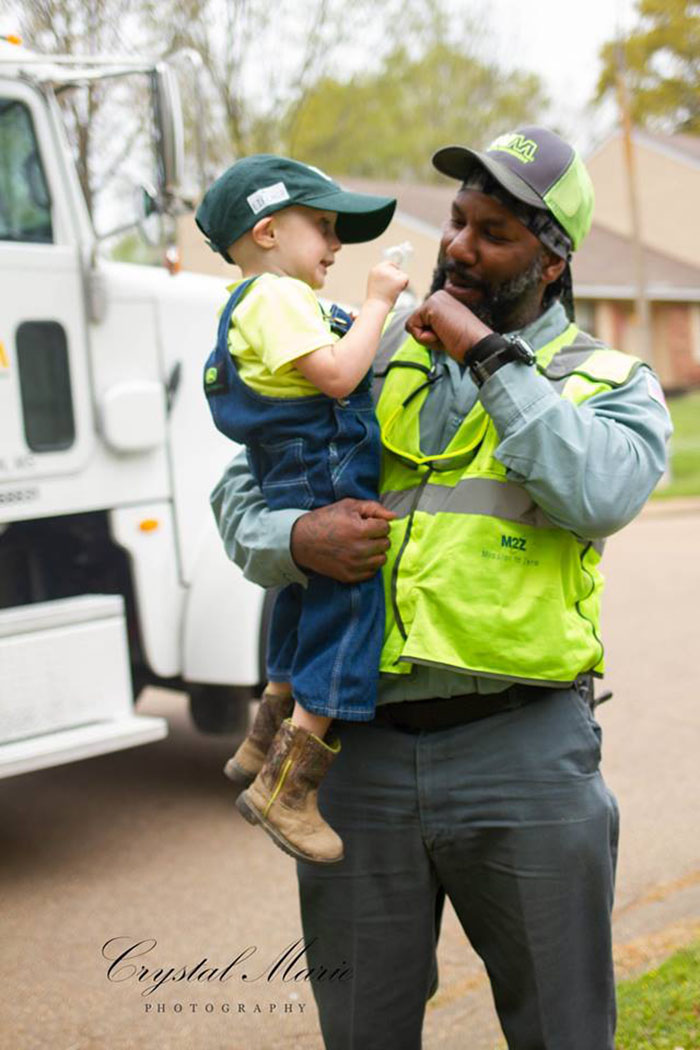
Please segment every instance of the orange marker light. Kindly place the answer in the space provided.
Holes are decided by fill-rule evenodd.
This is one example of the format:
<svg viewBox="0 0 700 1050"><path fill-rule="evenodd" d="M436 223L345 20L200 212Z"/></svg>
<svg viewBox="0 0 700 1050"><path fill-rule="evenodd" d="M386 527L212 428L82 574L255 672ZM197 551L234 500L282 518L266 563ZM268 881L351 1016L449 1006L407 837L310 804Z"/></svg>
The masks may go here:
<svg viewBox="0 0 700 1050"><path fill-rule="evenodd" d="M157 530L159 527L159 521L155 519L145 519L139 523L139 529L144 532L151 532Z"/></svg>
<svg viewBox="0 0 700 1050"><path fill-rule="evenodd" d="M177 246L171 245L166 250L164 257L164 265L171 276L174 276L181 272L182 266L181 258L179 250Z"/></svg>
<svg viewBox="0 0 700 1050"><path fill-rule="evenodd" d="M6 35L0 35L0 39L4 40L11 44L18 45L22 45L22 38L15 34L8 34Z"/></svg>

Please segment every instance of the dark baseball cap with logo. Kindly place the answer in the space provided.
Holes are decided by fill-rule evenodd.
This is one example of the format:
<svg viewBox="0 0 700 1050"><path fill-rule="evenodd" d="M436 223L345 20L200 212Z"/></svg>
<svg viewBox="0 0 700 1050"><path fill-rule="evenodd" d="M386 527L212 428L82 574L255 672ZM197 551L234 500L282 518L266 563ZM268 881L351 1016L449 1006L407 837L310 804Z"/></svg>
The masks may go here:
<svg viewBox="0 0 700 1050"><path fill-rule="evenodd" d="M290 206L299 205L337 213L336 233L342 243L361 243L378 237L389 225L396 206L396 199L347 191L318 168L285 157L268 154L258 154L241 159L225 171L207 191L196 213L195 220L212 249L231 262L227 249L261 219Z"/></svg>
<svg viewBox="0 0 700 1050"><path fill-rule="evenodd" d="M594 194L591 179L578 153L554 132L539 126L525 126L514 131L500 135L482 152L460 146L448 146L437 151L433 157L433 165L443 173L466 182L477 169L485 169L498 184L515 198L533 208L548 211L570 239L570 251L579 248L590 229L594 202ZM566 241L559 246L547 245L567 259Z"/></svg>

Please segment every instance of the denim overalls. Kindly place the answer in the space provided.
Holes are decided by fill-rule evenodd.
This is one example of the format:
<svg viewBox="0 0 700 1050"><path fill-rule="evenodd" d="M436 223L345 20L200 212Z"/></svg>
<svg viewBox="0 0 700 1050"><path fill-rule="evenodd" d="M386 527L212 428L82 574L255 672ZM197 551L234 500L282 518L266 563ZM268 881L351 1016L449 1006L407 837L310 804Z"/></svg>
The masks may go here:
<svg viewBox="0 0 700 1050"><path fill-rule="evenodd" d="M371 394L371 371L349 397L336 400L322 394L285 398L261 395L241 380L228 346L228 335L233 312L254 278L236 287L220 316L216 346L205 364L205 390L216 427L234 441L246 445L251 468L270 510L285 508L315 509L344 498L377 499L380 458L380 437ZM370 720L374 717L380 653L384 634L384 600L381 573L360 584L346 584L311 573L307 589L294 583L280 590L273 609L268 645L267 671L270 681L291 681L294 697L310 712L343 720Z"/></svg>

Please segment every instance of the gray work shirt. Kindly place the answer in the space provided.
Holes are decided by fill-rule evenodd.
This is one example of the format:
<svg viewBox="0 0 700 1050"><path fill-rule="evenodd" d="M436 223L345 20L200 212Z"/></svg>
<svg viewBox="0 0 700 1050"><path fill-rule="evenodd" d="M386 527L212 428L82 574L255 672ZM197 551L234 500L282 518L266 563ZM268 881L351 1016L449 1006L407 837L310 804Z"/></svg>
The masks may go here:
<svg viewBox="0 0 700 1050"><path fill-rule="evenodd" d="M658 382L648 368L639 369L624 386L596 395L580 406L561 398L535 369L516 363L505 365L484 383L480 392L466 370L445 353L438 358L444 377L430 388L420 415L420 445L427 454L442 452L479 397L501 437L495 456L507 469L507 478L522 484L551 521L585 539L603 538L621 529L638 513L666 468L666 443L671 433L670 418L660 396ZM294 562L290 550L290 529L304 510L269 510L252 476L244 449L236 456L211 494L211 504L228 555L250 580L266 587L295 582L306 586L307 578ZM410 674L381 675L378 703L501 691L511 683L455 671L414 665ZM519 333L535 351L559 336L569 324L564 308L557 301Z"/></svg>

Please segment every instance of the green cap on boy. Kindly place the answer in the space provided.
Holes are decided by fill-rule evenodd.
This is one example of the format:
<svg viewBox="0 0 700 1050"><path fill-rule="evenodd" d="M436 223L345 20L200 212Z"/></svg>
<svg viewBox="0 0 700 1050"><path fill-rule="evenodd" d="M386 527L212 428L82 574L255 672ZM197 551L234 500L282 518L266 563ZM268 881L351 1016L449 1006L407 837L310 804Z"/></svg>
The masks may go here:
<svg viewBox="0 0 700 1050"><path fill-rule="evenodd" d="M225 171L207 191L196 213L195 220L212 249L231 262L227 249L261 219L284 208L299 205L337 213L336 233L342 243L357 243L371 240L379 236L389 225L396 206L396 199L347 191L318 168L284 157L268 154L258 154L241 159Z"/></svg>

